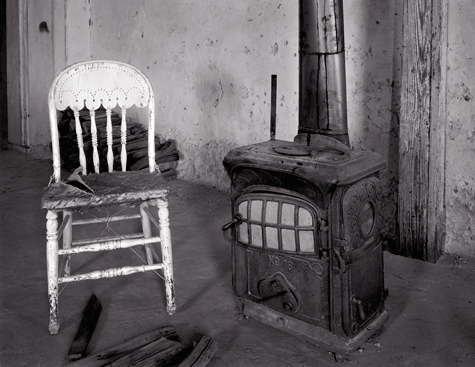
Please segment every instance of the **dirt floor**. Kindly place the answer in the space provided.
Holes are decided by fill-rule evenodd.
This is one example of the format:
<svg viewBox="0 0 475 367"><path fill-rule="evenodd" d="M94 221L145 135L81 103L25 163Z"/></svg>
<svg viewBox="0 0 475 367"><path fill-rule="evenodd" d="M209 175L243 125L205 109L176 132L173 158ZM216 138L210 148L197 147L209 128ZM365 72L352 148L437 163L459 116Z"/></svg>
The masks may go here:
<svg viewBox="0 0 475 367"><path fill-rule="evenodd" d="M208 366L332 366L336 365L375 366L475 366L475 259L456 255L445 255L436 265L385 253L385 282L390 294L385 305L391 316L381 331L345 361L336 362L331 353L300 339L249 319L240 320L236 315L236 306L231 284L231 265L230 246L222 237L221 226L231 218L228 193L196 184L180 181L173 182L170 210L177 307L177 313L171 317L166 314L162 281L153 273L95 281L71 283L61 290L59 305L61 329L58 335L49 335L45 250L45 212L39 208L42 193L52 173L51 162L37 160L16 151L1 151L0 156L0 289L0 366L61 366L66 364L69 347L81 319L82 310L93 292L101 300L103 310L88 349L89 353L103 350L128 338L162 326L174 325L183 343L191 344L204 334L212 337L218 343L218 350ZM102 255L98 259L72 265L83 268L106 262L107 258ZM119 255L130 257L130 251Z"/></svg>

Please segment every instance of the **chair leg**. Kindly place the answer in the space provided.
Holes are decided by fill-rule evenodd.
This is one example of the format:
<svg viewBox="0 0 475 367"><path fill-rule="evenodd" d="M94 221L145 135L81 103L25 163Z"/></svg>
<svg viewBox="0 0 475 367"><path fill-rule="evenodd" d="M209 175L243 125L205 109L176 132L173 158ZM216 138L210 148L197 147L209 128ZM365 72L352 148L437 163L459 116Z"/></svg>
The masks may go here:
<svg viewBox="0 0 475 367"><path fill-rule="evenodd" d="M48 210L46 218L47 218L46 227L47 249L46 248L47 256L47 269L48 287L49 309L49 330L51 334L55 334L59 331L58 308L58 228L57 213L54 211Z"/></svg>
<svg viewBox="0 0 475 367"><path fill-rule="evenodd" d="M70 211L63 211L63 220L65 220L67 216L71 216L63 232L63 249L71 248L72 242L72 219L73 213ZM68 276L70 275L71 263L71 255L63 255L65 256L64 263L64 270L59 274L62 276Z"/></svg>
<svg viewBox="0 0 475 367"><path fill-rule="evenodd" d="M148 238L152 237L151 225L150 221L149 216L145 210L144 211L144 207L148 207L148 202L145 202L140 205L140 211L142 219L142 228L144 236L144 238ZM144 244L146 255L148 265L152 265L153 263L153 258L152 253L150 247L150 245L146 244L145 246Z"/></svg>
<svg viewBox="0 0 475 367"><path fill-rule="evenodd" d="M162 257L165 281L167 304L167 313L170 315L174 314L176 309L174 293L173 265L172 258L172 254L171 237L169 223L168 200L157 199L158 212L160 232Z"/></svg>

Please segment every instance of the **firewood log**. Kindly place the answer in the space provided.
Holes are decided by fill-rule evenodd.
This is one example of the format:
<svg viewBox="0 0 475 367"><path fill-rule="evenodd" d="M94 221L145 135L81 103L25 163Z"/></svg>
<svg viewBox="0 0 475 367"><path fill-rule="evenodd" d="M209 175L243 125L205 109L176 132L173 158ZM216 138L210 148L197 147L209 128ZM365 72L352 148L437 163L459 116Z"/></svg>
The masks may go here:
<svg viewBox="0 0 475 367"><path fill-rule="evenodd" d="M178 337L173 326L162 327L162 328L138 335L123 342L100 352L91 355L67 365L67 367L99 367L107 365L136 350L161 338L166 338L172 340L178 340Z"/></svg>
<svg viewBox="0 0 475 367"><path fill-rule="evenodd" d="M211 338L207 336L203 336L188 357L179 364L178 367L203 367L207 365L217 351L217 344Z"/></svg>
<svg viewBox="0 0 475 367"><path fill-rule="evenodd" d="M94 294L92 294L87 305L84 310L82 319L69 351L68 356L71 360L75 360L81 358L85 352L96 326L102 309L102 305Z"/></svg>
<svg viewBox="0 0 475 367"><path fill-rule="evenodd" d="M178 160L179 158L178 152L174 141L167 141L161 146L156 151L156 156L155 160L157 164L162 163ZM145 156L130 166L130 170L140 170L148 167L148 156Z"/></svg>
<svg viewBox="0 0 475 367"><path fill-rule="evenodd" d="M158 361L163 364L168 365L173 358L175 356L186 348L179 342L173 341L165 338L161 338L153 342L129 353L117 360L111 363L109 367L127 367L131 366L138 367L155 367Z"/></svg>

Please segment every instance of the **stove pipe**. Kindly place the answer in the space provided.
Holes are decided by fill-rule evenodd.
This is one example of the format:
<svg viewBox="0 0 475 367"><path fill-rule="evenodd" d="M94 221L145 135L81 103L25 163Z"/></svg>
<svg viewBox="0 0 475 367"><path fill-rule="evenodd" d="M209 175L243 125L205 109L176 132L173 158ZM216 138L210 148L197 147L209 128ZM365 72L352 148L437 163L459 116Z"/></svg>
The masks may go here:
<svg viewBox="0 0 475 367"><path fill-rule="evenodd" d="M313 134L330 136L349 146L347 118L346 83L345 66L343 0L300 0L299 19L300 26L299 47L299 136L306 135L309 143Z"/></svg>

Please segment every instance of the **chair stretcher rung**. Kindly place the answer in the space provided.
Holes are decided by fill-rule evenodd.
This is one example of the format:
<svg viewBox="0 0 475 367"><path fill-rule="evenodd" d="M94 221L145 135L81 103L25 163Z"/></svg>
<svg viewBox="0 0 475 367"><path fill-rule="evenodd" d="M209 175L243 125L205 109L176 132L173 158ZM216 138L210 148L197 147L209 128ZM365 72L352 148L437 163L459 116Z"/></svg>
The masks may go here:
<svg viewBox="0 0 475 367"><path fill-rule="evenodd" d="M105 218L97 218L83 219L73 220L73 225L79 225L97 223L105 223L124 220L128 220L141 218L141 214L129 214L131 215L113 216L115 217Z"/></svg>
<svg viewBox="0 0 475 367"><path fill-rule="evenodd" d="M128 239L108 241L91 243L90 245L76 246L71 248L61 249L58 250L58 255L76 254L86 252L94 252L114 250L123 248L127 248L140 245L144 245L157 242L160 242L160 237L152 237L150 238Z"/></svg>
<svg viewBox="0 0 475 367"><path fill-rule="evenodd" d="M135 273L163 269L163 264L158 264L149 265L133 266L129 266L118 268L113 268L104 270L100 270L87 273L80 274L62 277L58 278L58 283L63 283L79 281L84 280L89 280L115 277L133 274Z"/></svg>
<svg viewBox="0 0 475 367"><path fill-rule="evenodd" d="M77 246L96 243L101 242L110 241L124 239L132 239L143 238L143 233L135 233L133 234L125 234L120 236L116 235L112 236L108 236L100 237L101 241L97 239L88 239L76 240L72 242L72 246Z"/></svg>

